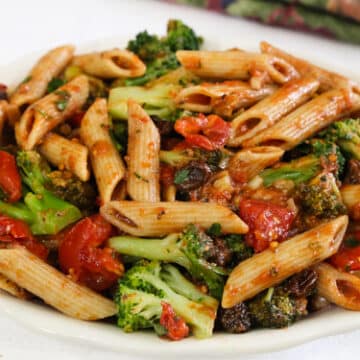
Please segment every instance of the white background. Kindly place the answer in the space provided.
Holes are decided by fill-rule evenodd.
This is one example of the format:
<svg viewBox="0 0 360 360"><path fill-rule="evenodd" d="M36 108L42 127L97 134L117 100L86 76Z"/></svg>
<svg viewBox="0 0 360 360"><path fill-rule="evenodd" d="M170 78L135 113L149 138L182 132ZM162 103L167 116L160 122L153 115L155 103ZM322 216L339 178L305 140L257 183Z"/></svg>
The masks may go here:
<svg viewBox="0 0 360 360"><path fill-rule="evenodd" d="M357 47L283 30L273 29L242 20L234 19L192 9L162 4L149 0L44 0L0 0L0 27L1 31L0 66L7 64L31 52L47 49L62 43L73 43L78 44L110 37L128 38L144 28L157 33L164 33L167 18L175 17L183 19L216 45L217 39L227 45L254 49L257 42L264 39L274 42L326 66L332 66L342 72L360 79L360 47ZM130 355L114 353L88 345L79 345L50 336L38 333L15 322L0 311L0 359L65 359L136 359ZM238 355L238 358L259 360L276 359L332 359L358 356L360 337L360 330L349 334L321 339L292 349L276 353L253 356ZM353 64L359 64L357 68L348 66L346 59L350 59ZM147 358L152 358L150 353Z"/></svg>

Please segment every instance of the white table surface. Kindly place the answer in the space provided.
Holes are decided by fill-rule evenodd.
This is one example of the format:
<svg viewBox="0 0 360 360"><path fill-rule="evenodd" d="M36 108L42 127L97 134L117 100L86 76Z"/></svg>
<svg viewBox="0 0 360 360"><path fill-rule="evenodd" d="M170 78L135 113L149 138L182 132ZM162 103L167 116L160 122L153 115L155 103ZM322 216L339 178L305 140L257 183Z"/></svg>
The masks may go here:
<svg viewBox="0 0 360 360"><path fill-rule="evenodd" d="M335 64L337 68L343 72L360 78L360 66L356 69L347 67L345 59L350 56L360 64L360 47L348 45L279 29L274 30L254 23L213 14L188 8L178 7L145 0L60 0L54 1L44 0L0 0L0 19L1 29L0 66L11 62L28 53L49 48L62 43L80 43L127 34L135 34L144 28L157 33L164 33L167 19L173 17L180 18L189 23L208 38L218 38L222 36L231 41L234 46L255 47L256 42L263 39L271 40L280 45L285 45L291 50L300 51L305 56L314 58L320 63L327 65ZM88 345L81 345L66 341L25 328L0 311L0 359L65 359L69 360L76 359L134 359L132 355L114 353ZM348 334L325 338L282 352L253 356L239 355L239 358L260 360L271 359L324 359L349 358L358 353L360 338L360 330ZM325 58L321 55L324 50L332 56ZM148 358L152 358L150 353Z"/></svg>

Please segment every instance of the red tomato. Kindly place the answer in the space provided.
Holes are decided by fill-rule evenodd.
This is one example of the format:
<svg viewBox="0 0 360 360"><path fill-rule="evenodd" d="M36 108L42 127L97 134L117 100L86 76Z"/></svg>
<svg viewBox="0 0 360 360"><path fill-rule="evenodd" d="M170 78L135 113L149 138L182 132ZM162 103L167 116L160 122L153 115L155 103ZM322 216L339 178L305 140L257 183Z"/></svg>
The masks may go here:
<svg viewBox="0 0 360 360"><path fill-rule="evenodd" d="M189 335L189 328L183 319L177 316L174 310L171 305L165 302L162 302L162 313L160 319L160 323L167 331L166 335L169 339L174 340L181 340Z"/></svg>
<svg viewBox="0 0 360 360"><path fill-rule="evenodd" d="M21 178L16 165L16 161L14 156L4 151L0 151L0 189L4 192L6 196L6 200L9 202L14 202L18 201L21 197Z"/></svg>
<svg viewBox="0 0 360 360"><path fill-rule="evenodd" d="M225 145L226 142L230 135L230 124L224 121L223 119L216 115L210 115L207 117L200 113L197 117L186 116L179 119L175 122L174 129L180 134L184 136L187 143L193 146L202 148L209 151L217 149Z"/></svg>
<svg viewBox="0 0 360 360"><path fill-rule="evenodd" d="M68 273L76 280L97 291L102 291L112 286L123 272L123 265L113 257L113 250L109 248L99 248L112 234L112 226L99 215L94 215L81 220L69 229L60 234L61 241L59 249L59 260L61 268L64 272Z"/></svg>
<svg viewBox="0 0 360 360"><path fill-rule="evenodd" d="M276 241L280 242L285 240L288 232L295 217L295 213L285 207L272 204L264 201L247 199L240 202L239 211L241 217L249 227L249 231L246 235L246 243L254 248L255 252L260 252L268 248L271 241Z"/></svg>
<svg viewBox="0 0 360 360"><path fill-rule="evenodd" d="M35 239L31 232L29 227L24 221L18 220L2 215L0 215L0 242L7 243L11 245L22 245L30 251L39 257L45 260L48 254L48 249L42 244Z"/></svg>
<svg viewBox="0 0 360 360"><path fill-rule="evenodd" d="M343 242L338 252L330 258L330 262L336 267L342 270L347 271L353 271L360 270L360 232L355 232L353 236L348 236Z"/></svg>

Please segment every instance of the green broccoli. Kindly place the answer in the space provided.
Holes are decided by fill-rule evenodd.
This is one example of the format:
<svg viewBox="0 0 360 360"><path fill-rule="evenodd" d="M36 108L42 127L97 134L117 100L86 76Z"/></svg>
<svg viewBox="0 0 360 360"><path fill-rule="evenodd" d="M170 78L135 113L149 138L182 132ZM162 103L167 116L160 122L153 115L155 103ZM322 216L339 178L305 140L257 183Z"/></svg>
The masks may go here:
<svg viewBox="0 0 360 360"><path fill-rule="evenodd" d="M146 73L142 76L137 78L128 79L124 82L128 86L136 86L143 85L152 80L164 75L170 71L180 67L176 57L176 50L198 50L202 42L201 38L197 37L193 30L179 20L171 20L168 22L167 37L161 38L149 34L145 31L138 34L135 39L130 41L127 48L138 55L147 65Z"/></svg>
<svg viewBox="0 0 360 360"><path fill-rule="evenodd" d="M17 157L17 164L20 170L23 183L31 190L25 194L23 202L14 204L10 204L0 201L0 212L14 218L22 220L29 224L33 234L38 235L55 234L70 224L80 219L82 215L79 209L73 205L55 196L53 193L46 189L47 178L46 173L49 169L44 165L40 156L36 151L19 151Z"/></svg>
<svg viewBox="0 0 360 360"><path fill-rule="evenodd" d="M333 218L346 213L346 208L342 201L340 192L337 186L335 176L331 173L322 173L313 179L308 183L303 183L298 186L297 191L297 197L304 214L311 215L321 218Z"/></svg>
<svg viewBox="0 0 360 360"><path fill-rule="evenodd" d="M163 239L145 239L128 236L120 236L109 239L109 246L122 254L154 260L164 261L177 264L187 269L191 276L196 280L203 282L207 287L211 295L218 299L221 298L224 284L224 277L228 274L228 270L214 263L207 260L209 253L209 249L214 246L214 240L200 230L197 226L191 224L180 234L173 234L169 235Z"/></svg>
<svg viewBox="0 0 360 360"><path fill-rule="evenodd" d="M348 157L360 160L360 118L355 119L348 119L336 122L332 124L318 135L329 141L335 142Z"/></svg>
<svg viewBox="0 0 360 360"><path fill-rule="evenodd" d="M265 186L269 186L279 180L290 180L297 184L305 182L313 178L322 171L323 167L325 166L333 171L337 178L342 174L345 164L345 160L337 145L327 141L315 139L305 144L308 151L304 151L307 155L294 159L287 163L282 163L278 166L264 170L260 175L263 180Z"/></svg>
<svg viewBox="0 0 360 360"><path fill-rule="evenodd" d="M177 316L181 317L191 328L194 335L198 338L206 338L211 337L214 325L218 303L216 300L203 294L191 283L184 277L180 273L176 268L169 264L165 265L157 261L141 261L126 272L125 276L119 281L119 288L115 298L118 309L118 326L122 328L127 332L135 331L146 328L153 328L159 333L163 334L163 330L160 324L160 319L162 312L162 304L167 303L173 308Z"/></svg>
<svg viewBox="0 0 360 360"><path fill-rule="evenodd" d="M111 138L117 149L122 155L126 155L128 139L128 126L127 122L121 121L122 122L119 121L115 122L111 122L111 125L109 131Z"/></svg>

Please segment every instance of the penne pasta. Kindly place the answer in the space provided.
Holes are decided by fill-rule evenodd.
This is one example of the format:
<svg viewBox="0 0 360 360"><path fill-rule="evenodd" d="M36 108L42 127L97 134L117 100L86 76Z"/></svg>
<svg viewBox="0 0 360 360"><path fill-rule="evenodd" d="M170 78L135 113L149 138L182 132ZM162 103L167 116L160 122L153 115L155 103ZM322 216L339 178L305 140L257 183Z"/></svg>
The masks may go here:
<svg viewBox="0 0 360 360"><path fill-rule="evenodd" d="M162 198L163 200L167 202L171 202L176 201L176 194L177 190L175 185L165 185L164 187L163 185Z"/></svg>
<svg viewBox="0 0 360 360"><path fill-rule="evenodd" d="M187 70L192 72L199 77L215 79L240 79L245 80L250 78L260 72L268 75L274 82L282 84L294 78L298 77L298 74L294 67L282 59L276 57L271 55L245 52L236 50L231 51L177 51L176 56L183 67Z"/></svg>
<svg viewBox="0 0 360 360"><path fill-rule="evenodd" d="M245 149L238 152L233 156L229 162L229 171L231 178L238 182L243 183L247 182L257 175L263 170L279 161L282 156L284 152L281 148L270 146L266 146L262 147L257 147Z"/></svg>
<svg viewBox="0 0 360 360"><path fill-rule="evenodd" d="M10 103L19 106L26 104L32 104L46 94L48 83L55 77L60 74L63 69L69 64L73 56L74 51L74 47L70 45L63 46L53 49L43 56L32 69L28 77L13 93L10 98Z"/></svg>
<svg viewBox="0 0 360 360"><path fill-rule="evenodd" d="M61 123L73 116L76 112L80 111L88 96L89 90L88 80L86 76L82 75L77 77L54 92L50 94L28 107L15 127L15 132L17 141L22 148L26 150L31 150L35 146L40 143L45 135L54 128Z"/></svg>
<svg viewBox="0 0 360 360"><path fill-rule="evenodd" d="M80 134L82 141L89 149L92 168L94 173L101 200L104 203L113 199L118 195L123 193L121 182L125 175L125 169L124 164L120 156L113 143L109 133L110 121L107 110L107 104L105 99L97 99L88 110L82 120L80 130Z"/></svg>
<svg viewBox="0 0 360 360"><path fill-rule="evenodd" d="M52 164L61 169L67 169L75 175L82 181L88 181L90 177L90 173L88 163L88 148L74 139L72 141L54 133L48 133L39 147L39 152Z"/></svg>
<svg viewBox="0 0 360 360"><path fill-rule="evenodd" d="M89 289L74 282L66 276L34 255L24 248L19 247L11 249L0 249L0 273L4 276L31 293L37 296L49 305L69 316L83 320L97 320L113 316L116 312L116 307L114 303Z"/></svg>
<svg viewBox="0 0 360 360"><path fill-rule="evenodd" d="M73 61L73 65L80 67L87 74L98 77L107 79L123 77L135 77L142 76L146 70L146 65L141 61L137 55L127 50L114 49L109 51L97 52L76 56Z"/></svg>
<svg viewBox="0 0 360 360"><path fill-rule="evenodd" d="M347 216L342 216L336 219L320 225L302 234L296 236L282 243L274 250L268 249L242 262L233 270L228 279L225 286L221 305L225 308L230 308L241 302L251 298L266 289L281 282L290 276L331 256L338 250L346 230L348 224L348 220Z"/></svg>
<svg viewBox="0 0 360 360"><path fill-rule="evenodd" d="M360 278L349 273L339 271L329 264L324 262L316 266L315 270L318 272L317 291L319 295L324 297L328 301L341 307L350 310L360 311Z"/></svg>
<svg viewBox="0 0 360 360"><path fill-rule="evenodd" d="M360 96L352 92L348 89L343 88L329 91L322 94L305 104L281 119L272 127L263 131L242 143L243 147L264 146L278 146L285 150L289 150L306 139L312 136L318 131L327 126L331 123L348 114L360 108Z"/></svg>
<svg viewBox="0 0 360 360"><path fill-rule="evenodd" d="M286 84L281 88L271 95L258 103L232 120L231 124L232 128L232 135L227 144L231 146L239 146L244 141L251 138L263 130L268 129L285 115L297 108L311 98L319 87L319 83L316 79L307 77L295 80Z"/></svg>
<svg viewBox="0 0 360 360"><path fill-rule="evenodd" d="M0 274L0 290L2 290L18 298L22 299L26 299L28 298L28 294L25 291L25 290L16 285L16 284L8 279L4 276Z"/></svg>
<svg viewBox="0 0 360 360"><path fill-rule="evenodd" d="M0 145L2 141L2 139L3 129L5 125L5 123L7 119L7 112L6 114L7 108L7 103L5 100L1 100L3 101L0 101Z"/></svg>
<svg viewBox="0 0 360 360"><path fill-rule="evenodd" d="M149 202L127 201L111 201L102 206L100 212L105 219L121 230L136 236L160 236L176 232L182 231L187 224L194 223L206 229L216 222L221 223L223 232L227 233L242 234L248 231L247 225L234 213L229 209L225 207L214 203L188 202L159 202L153 203Z"/></svg>
<svg viewBox="0 0 360 360"><path fill-rule="evenodd" d="M347 185L343 185L340 189L342 199L344 204L348 210L351 217L355 220L360 220L360 185L358 184L345 184Z"/></svg>
<svg viewBox="0 0 360 360"><path fill-rule="evenodd" d="M289 54L282 50L264 41L260 43L260 48L262 53L278 57L295 67L301 76L307 76L311 75L318 79L320 83L320 90L325 91L336 88L350 87L353 91L359 93L360 91L360 85L353 81L341 75L329 71L321 68L306 61Z"/></svg>
<svg viewBox="0 0 360 360"><path fill-rule="evenodd" d="M273 93L277 89L273 86L268 86L258 89L254 89L247 83L240 81L229 81L221 83L205 83L198 85L187 87L180 91L175 100L178 106L184 109L192 111L208 113L213 112L221 116L231 117L238 109L246 108L263 99Z"/></svg>
<svg viewBox="0 0 360 360"><path fill-rule="evenodd" d="M133 200L140 201L151 201L153 202L160 201L160 184L159 182L160 168L159 154L160 150L160 135L156 126L146 112L142 109L140 105L129 99L128 104L128 161L127 192Z"/></svg>

